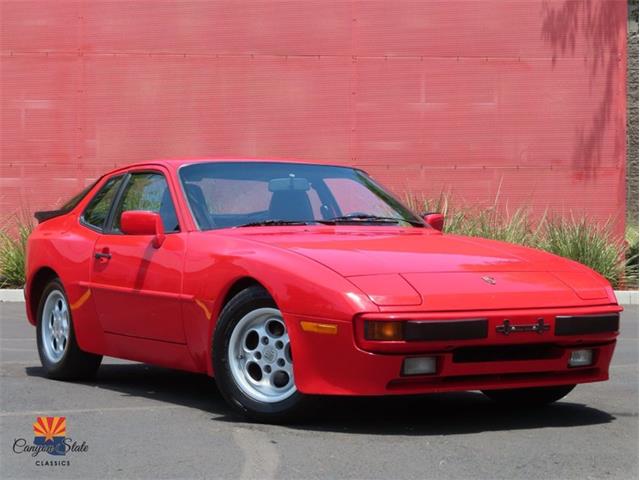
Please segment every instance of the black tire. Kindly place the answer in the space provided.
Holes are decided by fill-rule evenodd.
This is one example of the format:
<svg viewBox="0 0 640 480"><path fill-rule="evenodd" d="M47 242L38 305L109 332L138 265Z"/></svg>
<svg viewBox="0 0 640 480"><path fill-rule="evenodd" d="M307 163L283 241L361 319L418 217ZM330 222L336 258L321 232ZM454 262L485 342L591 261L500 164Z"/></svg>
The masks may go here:
<svg viewBox="0 0 640 480"><path fill-rule="evenodd" d="M492 390L484 390L482 391L486 396L495 401L504 404L508 404L515 407L522 406L543 406L557 401L564 397L574 389L576 385L564 385L562 386L540 387L516 389Z"/></svg>
<svg viewBox="0 0 640 480"><path fill-rule="evenodd" d="M72 316L65 290L60 280L56 278L51 280L44 290L39 302L37 317L37 345L39 356L47 377L60 380L76 380L90 378L94 376L101 363L102 356L82 351L76 342ZM50 359L45 351L45 347L43 343L43 313L47 299L54 292L61 293L68 309L69 323L69 336L62 356L57 360Z"/></svg>
<svg viewBox="0 0 640 480"><path fill-rule="evenodd" d="M258 286L252 286L240 292L232 298L222 310L215 329L212 348L212 362L215 374L215 379L219 390L226 401L234 410L250 420L262 423L279 423L290 422L300 418L305 405L310 401L309 397L296 391L290 396L282 401L270 403L256 400L250 397L239 388L231 372L228 355L232 332L240 320L247 314L254 310L261 308L277 308L275 302L264 289Z"/></svg>

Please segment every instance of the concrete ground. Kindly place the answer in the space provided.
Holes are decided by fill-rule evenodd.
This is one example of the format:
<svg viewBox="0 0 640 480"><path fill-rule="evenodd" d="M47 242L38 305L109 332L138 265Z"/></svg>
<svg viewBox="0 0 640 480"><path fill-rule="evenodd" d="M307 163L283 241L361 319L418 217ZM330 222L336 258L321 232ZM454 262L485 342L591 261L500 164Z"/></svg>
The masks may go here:
<svg viewBox="0 0 640 480"><path fill-rule="evenodd" d="M66 383L44 379L36 351L35 330L26 322L22 303L1 303L0 314L0 478L231 478L235 479L316 478L402 479L406 478L489 479L563 479L638 478L638 306L627 307L622 319L622 330L608 382L580 386L561 402L539 411L502 410L475 392L404 398L368 399L326 399L312 420L297 426L272 426L248 424L233 415L221 399L211 378L106 358L95 381L87 383ZM46 454L14 453L14 441L21 438L33 443L32 423L40 416L67 416L67 437L81 445L83 441L89 450L56 457ZM46 465L63 459L71 465Z"/></svg>

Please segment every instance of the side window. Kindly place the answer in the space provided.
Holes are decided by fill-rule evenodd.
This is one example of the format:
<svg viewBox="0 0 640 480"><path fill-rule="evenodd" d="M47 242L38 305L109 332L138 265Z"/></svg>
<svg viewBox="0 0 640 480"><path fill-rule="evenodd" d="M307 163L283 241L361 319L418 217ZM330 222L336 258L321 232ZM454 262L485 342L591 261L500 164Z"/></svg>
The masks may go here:
<svg viewBox="0 0 640 480"><path fill-rule="evenodd" d="M179 231L179 226L175 210L168 186L164 175L157 173L146 172L144 173L133 173L130 178L124 190L123 196L114 216L113 229L119 232L120 219L123 212L133 210L144 210L159 213L163 221L164 228L167 233Z"/></svg>
<svg viewBox="0 0 640 480"><path fill-rule="evenodd" d="M117 192L123 176L117 176L109 179L88 204L82 216L83 222L91 226L101 230L103 228L110 210L112 203Z"/></svg>

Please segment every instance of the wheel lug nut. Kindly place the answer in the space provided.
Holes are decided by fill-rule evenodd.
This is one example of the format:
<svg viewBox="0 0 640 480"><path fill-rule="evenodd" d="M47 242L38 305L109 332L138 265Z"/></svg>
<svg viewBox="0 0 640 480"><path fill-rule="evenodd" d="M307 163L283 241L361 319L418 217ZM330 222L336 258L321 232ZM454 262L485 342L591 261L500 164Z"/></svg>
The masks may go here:
<svg viewBox="0 0 640 480"><path fill-rule="evenodd" d="M284 345L282 341L276 341L275 345L277 349L282 349Z"/></svg>
<svg viewBox="0 0 640 480"><path fill-rule="evenodd" d="M266 345L270 342L269 341L268 337L265 336L261 338L262 343L265 345Z"/></svg>
<svg viewBox="0 0 640 480"><path fill-rule="evenodd" d="M264 367L264 371L267 373L271 373L271 366L267 365L265 366Z"/></svg>
<svg viewBox="0 0 640 480"><path fill-rule="evenodd" d="M277 365L281 367L284 367L285 365L285 360L281 358L277 360Z"/></svg>
<svg viewBox="0 0 640 480"><path fill-rule="evenodd" d="M258 360L260 360L262 357L261 353L259 352L255 352L254 357Z"/></svg>

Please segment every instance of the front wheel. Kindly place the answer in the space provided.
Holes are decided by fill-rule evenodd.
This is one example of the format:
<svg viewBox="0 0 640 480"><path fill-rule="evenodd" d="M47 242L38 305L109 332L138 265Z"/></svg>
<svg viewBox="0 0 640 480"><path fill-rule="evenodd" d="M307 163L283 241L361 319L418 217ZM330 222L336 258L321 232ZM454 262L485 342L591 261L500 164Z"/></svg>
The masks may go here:
<svg viewBox="0 0 640 480"><path fill-rule="evenodd" d="M102 360L102 356L82 351L76 341L71 311L63 285L58 279L54 279L45 288L39 304L37 319L37 346L41 363L48 377L63 380L80 379L90 377L95 374Z"/></svg>
<svg viewBox="0 0 640 480"><path fill-rule="evenodd" d="M483 390L484 394L491 399L500 403L516 406L540 406L552 403L564 397L572 391L576 385L569 385L546 387L539 387L515 389L493 390Z"/></svg>
<svg viewBox="0 0 640 480"><path fill-rule="evenodd" d="M225 400L240 413L254 420L265 422L280 422L292 419L299 414L306 397L297 390L294 380L293 360L288 332L281 313L268 293L260 287L254 286L246 289L235 296L224 308L217 323L213 343L213 365L218 386Z"/></svg>

